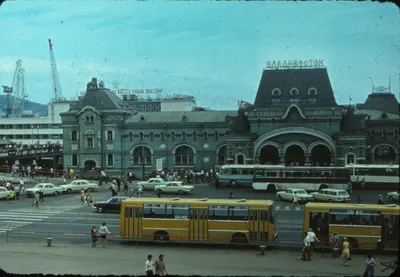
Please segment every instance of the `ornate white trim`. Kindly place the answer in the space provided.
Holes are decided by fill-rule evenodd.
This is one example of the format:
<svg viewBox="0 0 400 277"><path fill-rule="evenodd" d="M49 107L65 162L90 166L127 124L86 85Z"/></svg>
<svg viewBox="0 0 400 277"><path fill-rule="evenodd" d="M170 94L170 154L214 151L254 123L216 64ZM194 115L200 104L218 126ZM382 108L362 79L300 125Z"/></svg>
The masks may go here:
<svg viewBox="0 0 400 277"><path fill-rule="evenodd" d="M311 128L303 127L283 127L285 128L281 128L270 131L261 136L255 141L254 146L255 151L257 152L262 144L263 143L274 137L281 135L291 134L296 133L304 134L312 136L317 137L326 142L327 142L331 149L336 149L336 142L327 134L317 130Z"/></svg>
<svg viewBox="0 0 400 277"><path fill-rule="evenodd" d="M282 94L280 89L279 88L275 88L271 91L271 95L274 97L282 96L280 95Z"/></svg>
<svg viewBox="0 0 400 277"><path fill-rule="evenodd" d="M96 110L96 108L90 105L88 105L84 107L76 114L79 115L87 110L90 110L95 113L100 115L101 114L100 112Z"/></svg>
<svg viewBox="0 0 400 277"><path fill-rule="evenodd" d="M287 118L288 115L290 110L293 108L296 108L303 119L306 119L306 117L299 106L296 104L291 104L288 108L285 113L282 117L282 119L283 119Z"/></svg>
<svg viewBox="0 0 400 277"><path fill-rule="evenodd" d="M314 87L310 87L308 90L308 95L311 96L316 96L318 94L318 90ZM315 90L315 93L313 94L312 95L311 90Z"/></svg>
<svg viewBox="0 0 400 277"><path fill-rule="evenodd" d="M303 151L305 155L306 153L307 155L308 151L307 147L303 143L296 141L293 141L286 143L283 148L283 153L287 154L286 153L288 147L289 148L291 146L299 146Z"/></svg>
<svg viewBox="0 0 400 277"><path fill-rule="evenodd" d="M293 87L290 91L289 93L291 97L299 96L300 92L296 87Z"/></svg>
<svg viewBox="0 0 400 277"><path fill-rule="evenodd" d="M311 143L308 148L308 152L311 153L313 148L319 145L321 145L325 146L330 150L331 154L334 154L335 153L335 149L331 149L331 148L328 143L327 143L323 141L317 141L312 143Z"/></svg>
<svg viewBox="0 0 400 277"><path fill-rule="evenodd" d="M243 164L246 164L246 155L244 153L240 152L238 153L236 153L235 156L235 164L238 164L238 156L242 155L243 157Z"/></svg>
<svg viewBox="0 0 400 277"><path fill-rule="evenodd" d="M185 143L182 144L179 144L174 147L172 151L172 154L175 155L175 153L178 148L182 146L186 146L191 148L193 151L194 156L196 154L196 150L195 147L189 144Z"/></svg>
<svg viewBox="0 0 400 277"><path fill-rule="evenodd" d="M262 143L258 149L258 151L254 153L257 154L254 156L261 155L261 151L264 147L268 146L272 146L276 148L277 149L279 154L281 155L282 153L282 149L281 145L280 145L277 143L273 141L266 141Z"/></svg>
<svg viewBox="0 0 400 277"><path fill-rule="evenodd" d="M227 146L227 144L221 144L218 148L217 146L216 153L218 155L221 148L225 146L226 148Z"/></svg>
<svg viewBox="0 0 400 277"><path fill-rule="evenodd" d="M94 131L89 129L90 130L86 130L84 134L86 135L84 136L95 136L95 132Z"/></svg>

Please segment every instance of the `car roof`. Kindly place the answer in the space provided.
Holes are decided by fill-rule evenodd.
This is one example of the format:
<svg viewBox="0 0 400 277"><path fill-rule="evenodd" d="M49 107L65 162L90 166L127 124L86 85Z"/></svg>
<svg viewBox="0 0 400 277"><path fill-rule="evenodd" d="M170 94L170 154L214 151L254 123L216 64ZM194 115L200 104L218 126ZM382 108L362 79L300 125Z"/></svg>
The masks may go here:
<svg viewBox="0 0 400 277"><path fill-rule="evenodd" d="M344 189L323 189L321 190L328 191L347 191Z"/></svg>
<svg viewBox="0 0 400 277"><path fill-rule="evenodd" d="M287 188L287 190L301 190L305 191L305 189L297 188Z"/></svg>

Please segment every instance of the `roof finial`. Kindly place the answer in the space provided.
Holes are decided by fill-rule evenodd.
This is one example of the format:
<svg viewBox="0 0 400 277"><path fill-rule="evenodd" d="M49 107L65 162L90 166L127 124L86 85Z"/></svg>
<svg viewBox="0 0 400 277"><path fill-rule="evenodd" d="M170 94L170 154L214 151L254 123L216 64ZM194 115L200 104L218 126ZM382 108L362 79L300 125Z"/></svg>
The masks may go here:
<svg viewBox="0 0 400 277"><path fill-rule="evenodd" d="M349 94L349 108L351 108L351 100L352 102L351 94Z"/></svg>

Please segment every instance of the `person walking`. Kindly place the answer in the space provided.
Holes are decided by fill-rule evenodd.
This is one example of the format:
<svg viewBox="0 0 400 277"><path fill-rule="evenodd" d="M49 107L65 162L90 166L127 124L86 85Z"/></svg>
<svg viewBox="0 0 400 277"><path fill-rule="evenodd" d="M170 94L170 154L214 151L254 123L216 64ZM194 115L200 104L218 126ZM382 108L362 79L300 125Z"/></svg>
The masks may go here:
<svg viewBox="0 0 400 277"><path fill-rule="evenodd" d="M165 276L169 274L167 273L164 259L164 255L160 253L159 258L155 263L155 275L158 276Z"/></svg>
<svg viewBox="0 0 400 277"><path fill-rule="evenodd" d="M347 266L350 259L350 245L346 237L343 239L342 248L342 258L345 266Z"/></svg>
<svg viewBox="0 0 400 277"><path fill-rule="evenodd" d="M383 206L384 203L382 194L381 191L378 195L378 204L382 204Z"/></svg>
<svg viewBox="0 0 400 277"><path fill-rule="evenodd" d="M39 192L39 201L44 202L44 193L43 189L40 189Z"/></svg>
<svg viewBox="0 0 400 277"><path fill-rule="evenodd" d="M93 247L97 247L97 244L96 246L98 238L96 227L97 226L93 225L91 230L92 246Z"/></svg>
<svg viewBox="0 0 400 277"><path fill-rule="evenodd" d="M99 233L100 237L102 240L102 247L105 248L105 244L107 237L107 235L111 235L111 234L108 229L105 222L104 221L102 225L99 229Z"/></svg>
<svg viewBox="0 0 400 277"><path fill-rule="evenodd" d="M153 276L154 274L154 264L152 260L152 256L153 255L149 254L145 263L145 271L147 276Z"/></svg>
<svg viewBox="0 0 400 277"><path fill-rule="evenodd" d="M309 228L309 233L308 231L307 236L310 242L310 251L311 255L313 255L313 251L315 247L315 241L320 242L315 233L314 233L312 228Z"/></svg>
<svg viewBox="0 0 400 277"><path fill-rule="evenodd" d="M311 247L310 241L309 239L307 231L306 233L305 231L304 236L305 236L303 241L303 245L302 252L301 260L306 261L311 261L311 251L310 253Z"/></svg>
<svg viewBox="0 0 400 277"><path fill-rule="evenodd" d="M85 192L83 188L82 187L80 192L81 196L81 203L84 204L85 202Z"/></svg>
<svg viewBox="0 0 400 277"><path fill-rule="evenodd" d="M370 254L369 254L366 261L366 268L363 276L370 277L374 277L376 263L372 255Z"/></svg>
<svg viewBox="0 0 400 277"><path fill-rule="evenodd" d="M129 189L128 184L125 180L123 189L126 196L128 195L128 191Z"/></svg>
<svg viewBox="0 0 400 277"><path fill-rule="evenodd" d="M339 241L339 237L338 237L337 233L334 233L331 237L330 239L332 250L333 257L336 258L338 256L340 249Z"/></svg>
<svg viewBox="0 0 400 277"><path fill-rule="evenodd" d="M10 188L9 193L9 200L13 201L14 199L14 192L13 188Z"/></svg>
<svg viewBox="0 0 400 277"><path fill-rule="evenodd" d="M34 198L32 205L32 207L34 206L39 207L39 202L40 198L39 196L39 192L36 192Z"/></svg>
<svg viewBox="0 0 400 277"><path fill-rule="evenodd" d="M292 207L296 205L298 206L296 207L299 207L298 200L296 192L294 192L293 201Z"/></svg>
<svg viewBox="0 0 400 277"><path fill-rule="evenodd" d="M17 185L14 189L16 200L19 200L20 190L21 190L20 186Z"/></svg>
<svg viewBox="0 0 400 277"><path fill-rule="evenodd" d="M349 181L347 187L348 194L351 196L352 192L352 185L351 181Z"/></svg>
<svg viewBox="0 0 400 277"><path fill-rule="evenodd" d="M90 191L88 191L86 195L86 201L89 207L91 204L92 202L93 204L92 195Z"/></svg>
<svg viewBox="0 0 400 277"><path fill-rule="evenodd" d="M143 193L143 189L142 186L139 186L138 189L138 197L140 198L141 197Z"/></svg>
<svg viewBox="0 0 400 277"><path fill-rule="evenodd" d="M361 204L361 201L360 196L357 196L357 204Z"/></svg>

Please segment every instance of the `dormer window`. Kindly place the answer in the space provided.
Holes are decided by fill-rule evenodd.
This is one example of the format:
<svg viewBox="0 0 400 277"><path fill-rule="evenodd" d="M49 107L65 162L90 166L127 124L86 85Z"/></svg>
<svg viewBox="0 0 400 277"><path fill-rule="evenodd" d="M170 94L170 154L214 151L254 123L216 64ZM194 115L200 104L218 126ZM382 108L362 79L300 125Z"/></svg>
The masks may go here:
<svg viewBox="0 0 400 277"><path fill-rule="evenodd" d="M183 114L182 121L187 121L187 117L188 116L184 115Z"/></svg>
<svg viewBox="0 0 400 277"><path fill-rule="evenodd" d="M318 93L316 88L312 87L308 90L308 95L311 96L316 96L317 94Z"/></svg>
<svg viewBox="0 0 400 277"><path fill-rule="evenodd" d="M290 96L295 97L299 95L299 90L296 88L292 88L290 91Z"/></svg>
<svg viewBox="0 0 400 277"><path fill-rule="evenodd" d="M91 116L87 115L85 118L85 123L89 124L93 124L94 122L94 117L92 114Z"/></svg>
<svg viewBox="0 0 400 277"><path fill-rule="evenodd" d="M143 116L141 116L140 119L140 121L145 121L145 117Z"/></svg>
<svg viewBox="0 0 400 277"><path fill-rule="evenodd" d="M277 97L281 95L281 90L278 88L274 88L271 93L272 96Z"/></svg>

